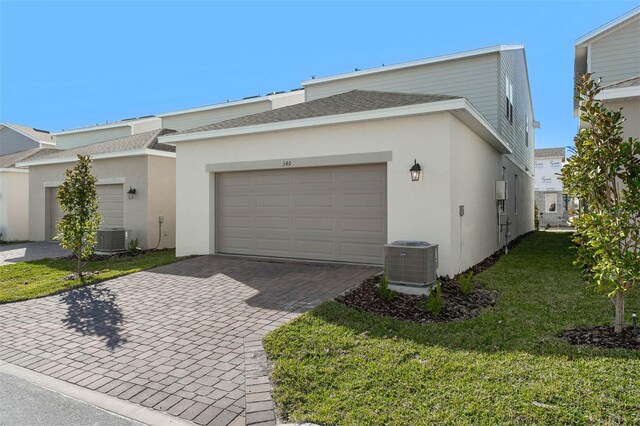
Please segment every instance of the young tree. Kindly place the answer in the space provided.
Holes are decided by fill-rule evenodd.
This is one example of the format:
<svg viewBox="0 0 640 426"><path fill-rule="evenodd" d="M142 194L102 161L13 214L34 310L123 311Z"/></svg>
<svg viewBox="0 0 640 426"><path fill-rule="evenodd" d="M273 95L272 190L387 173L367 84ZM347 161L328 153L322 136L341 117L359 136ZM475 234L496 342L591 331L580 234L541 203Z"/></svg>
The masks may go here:
<svg viewBox="0 0 640 426"><path fill-rule="evenodd" d="M570 194L586 202L588 209L572 221L576 231L574 240L578 245L576 263L584 268L597 288L605 293L613 300L615 307L614 333L623 333L625 296L640 280L640 144L637 138L623 138L623 125L624 119L621 110L613 111L604 106L596 97L601 90L599 83L592 80L589 73L582 77L577 87L580 104L580 120L586 124L586 128L580 130L575 138L574 154L563 168L561 179Z"/></svg>
<svg viewBox="0 0 640 426"><path fill-rule="evenodd" d="M91 174L91 161L89 157L78 155L78 160L74 168L65 172L66 178L64 182L59 188L57 197L63 213L63 217L57 225L58 232L55 239L59 240L62 247L70 250L77 259L77 272L82 281L82 260L88 258L93 254L96 241L96 235L100 221L100 215L98 211L98 199L95 185L97 178Z"/></svg>

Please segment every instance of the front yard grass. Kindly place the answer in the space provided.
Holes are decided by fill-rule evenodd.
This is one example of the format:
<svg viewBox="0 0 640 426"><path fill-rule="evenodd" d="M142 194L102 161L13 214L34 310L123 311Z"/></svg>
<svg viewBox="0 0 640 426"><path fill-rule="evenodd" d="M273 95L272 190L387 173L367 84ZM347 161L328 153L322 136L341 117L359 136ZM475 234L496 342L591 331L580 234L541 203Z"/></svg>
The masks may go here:
<svg viewBox="0 0 640 426"><path fill-rule="evenodd" d="M88 262L82 271L101 271L100 274L86 278L84 284L78 279L67 281L63 280L64 277L76 271L76 262L72 260L50 259L39 260L9 265L0 266L0 303L12 302L46 296L64 291L87 284L92 284L177 261L174 249L165 251L152 251L133 257L116 257L106 260Z"/></svg>
<svg viewBox="0 0 640 426"><path fill-rule="evenodd" d="M502 424L640 424L640 351L612 350L570 345L557 336L566 329L613 323L613 305L602 295L584 287L579 270L571 264L574 257L569 235L538 232L528 237L498 263L477 277L489 288L499 292L497 305L471 320L420 325L360 313L335 302L328 302L269 334L263 343L269 356L273 361L274 398L281 415L288 421L339 425ZM640 298L636 292L627 299L627 316L640 309Z"/></svg>

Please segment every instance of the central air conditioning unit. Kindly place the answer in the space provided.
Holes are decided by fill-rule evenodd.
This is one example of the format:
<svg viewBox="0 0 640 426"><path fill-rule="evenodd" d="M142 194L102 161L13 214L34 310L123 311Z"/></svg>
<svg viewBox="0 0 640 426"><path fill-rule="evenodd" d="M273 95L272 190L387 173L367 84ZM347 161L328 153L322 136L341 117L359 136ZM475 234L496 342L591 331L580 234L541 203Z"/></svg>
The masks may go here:
<svg viewBox="0 0 640 426"><path fill-rule="evenodd" d="M435 284L437 279L438 255L438 245L429 243L425 241L415 241L401 240L385 245L385 271L389 284L389 288L401 292L411 294L428 294L431 287Z"/></svg>
<svg viewBox="0 0 640 426"><path fill-rule="evenodd" d="M127 231L123 228L105 228L97 231L97 238L96 251L103 252L117 252L126 250Z"/></svg>

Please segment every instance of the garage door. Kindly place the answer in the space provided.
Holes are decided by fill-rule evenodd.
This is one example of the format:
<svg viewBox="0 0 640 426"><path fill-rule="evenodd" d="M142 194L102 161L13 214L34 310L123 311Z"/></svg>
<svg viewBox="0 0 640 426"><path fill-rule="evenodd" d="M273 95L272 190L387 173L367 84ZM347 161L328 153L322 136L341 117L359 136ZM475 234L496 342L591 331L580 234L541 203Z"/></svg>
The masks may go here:
<svg viewBox="0 0 640 426"><path fill-rule="evenodd" d="M216 175L216 219L217 251L223 253L382 264L383 245L386 241L386 164L225 173Z"/></svg>
<svg viewBox="0 0 640 426"><path fill-rule="evenodd" d="M123 227L123 205L124 197L122 184L116 184L112 185L97 185L96 188L99 200L99 205L98 210L101 215L101 228ZM58 203L57 195L58 189L52 187L51 191L50 224L51 222L50 238L55 237L56 230L55 225L62 219L62 211Z"/></svg>

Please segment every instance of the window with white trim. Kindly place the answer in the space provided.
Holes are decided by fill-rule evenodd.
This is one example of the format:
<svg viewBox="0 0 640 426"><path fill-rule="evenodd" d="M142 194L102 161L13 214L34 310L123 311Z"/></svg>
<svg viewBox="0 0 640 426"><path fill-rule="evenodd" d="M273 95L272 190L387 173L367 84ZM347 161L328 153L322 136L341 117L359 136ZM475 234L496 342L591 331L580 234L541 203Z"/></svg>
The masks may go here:
<svg viewBox="0 0 640 426"><path fill-rule="evenodd" d="M554 194L545 194L545 212L548 213L555 213L558 211L557 206L557 194L553 193Z"/></svg>
<svg viewBox="0 0 640 426"><path fill-rule="evenodd" d="M509 78L505 76L505 114L510 123L513 123L513 87Z"/></svg>

